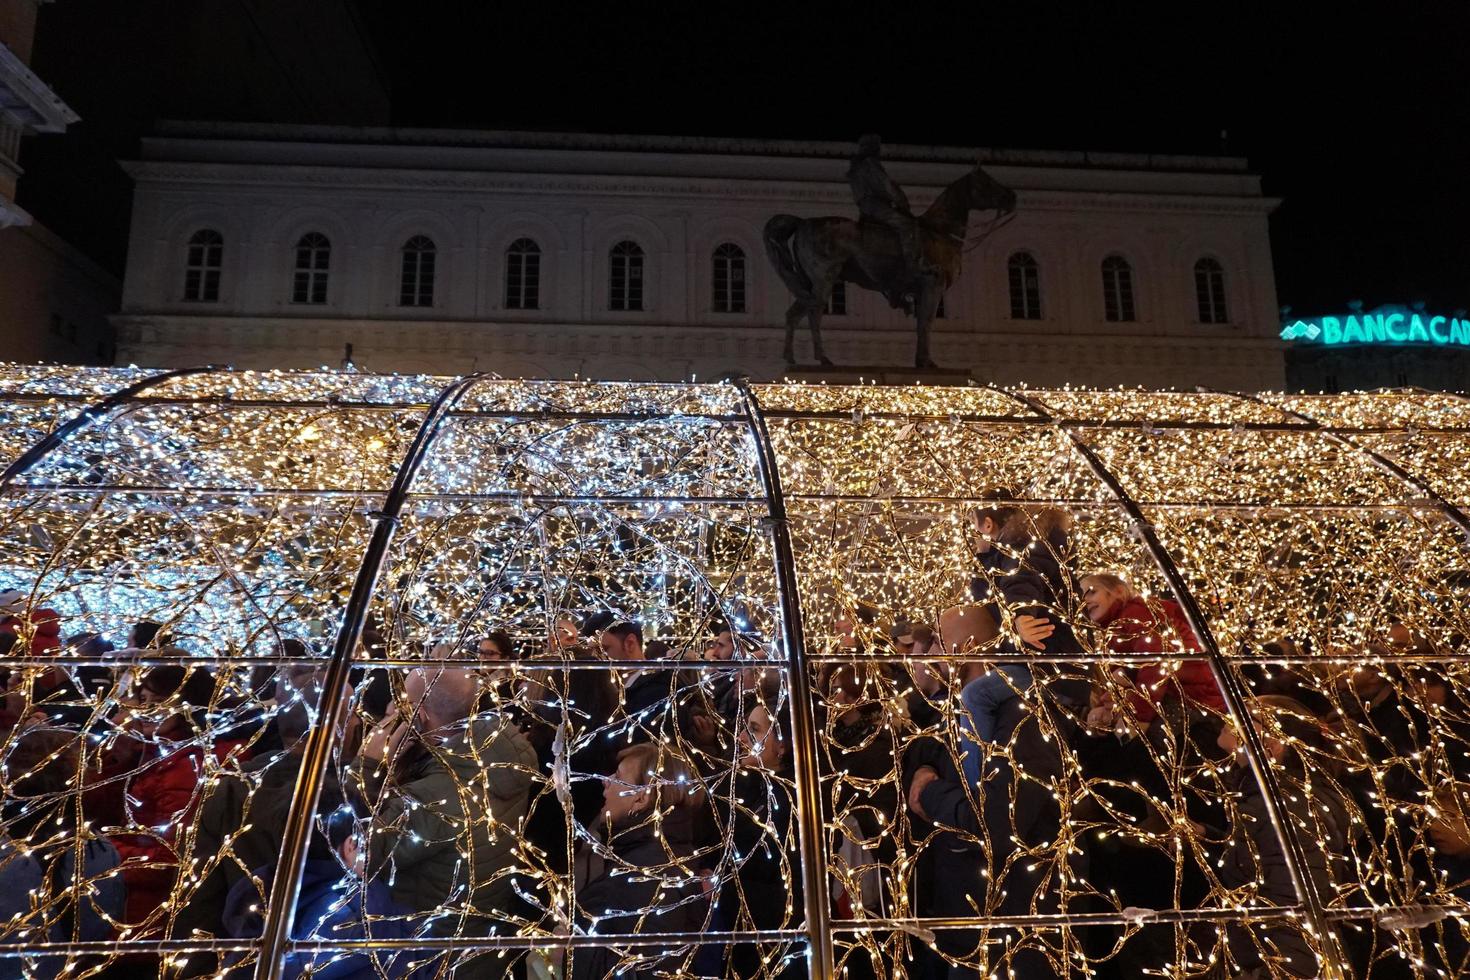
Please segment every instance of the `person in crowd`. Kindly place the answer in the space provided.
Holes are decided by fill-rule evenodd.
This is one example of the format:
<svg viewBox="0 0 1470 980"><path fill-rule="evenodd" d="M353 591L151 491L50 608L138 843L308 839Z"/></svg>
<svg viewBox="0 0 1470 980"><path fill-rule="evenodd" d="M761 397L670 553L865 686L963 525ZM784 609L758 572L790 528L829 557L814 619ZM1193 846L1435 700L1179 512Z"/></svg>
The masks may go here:
<svg viewBox="0 0 1470 980"><path fill-rule="evenodd" d="M614 672L613 677L621 688L622 721L611 730L627 736L624 744L661 737L665 727L664 711L670 703L671 693L677 679L677 671L661 669L646 669L635 666L648 661L643 646L643 630L638 623L626 620L613 620L607 626L597 627L597 645L605 659L634 665L630 670Z"/></svg>
<svg viewBox="0 0 1470 980"><path fill-rule="evenodd" d="M126 921L134 928L133 937L157 933L164 921L160 914L174 886L179 867L177 848L180 832L191 826L201 798L200 788L207 750L224 759L241 748L235 743L210 743L206 714L214 697L214 677L203 669L169 665L151 668L139 677L137 704L125 710L119 733L103 762L102 781L124 785L119 823L128 829L112 838L123 859L128 892ZM182 650L164 649L163 656L187 656Z"/></svg>
<svg viewBox="0 0 1470 980"><path fill-rule="evenodd" d="M1308 760L1325 752L1325 733L1319 720L1299 703L1280 695L1254 697L1250 712L1282 791L1281 795L1306 860L1306 869L1320 895L1332 895L1334 880L1342 880L1350 832L1350 814L1347 802L1328 779L1308 777ZM1280 906L1298 905L1299 898L1289 870L1283 843L1267 813L1264 791L1243 759L1242 739L1232 725L1223 726L1218 736L1219 748L1234 760L1236 801L1230 826L1221 828L1195 823L1192 828L1197 839L1219 842L1208 846L1215 852L1213 864L1222 887L1244 890L1265 903ZM1225 928L1225 945L1235 968L1227 973L1222 962L1219 975L1252 980L1283 976L1307 978L1319 976L1320 967L1311 942L1295 925L1283 924L1250 928L1234 923ZM1205 927L1203 943L1213 947L1216 927Z"/></svg>
<svg viewBox="0 0 1470 980"><path fill-rule="evenodd" d="M31 656L37 656L59 649L61 645L61 617L57 611L48 607L30 608L30 595L20 590L0 590L0 633L7 633L18 636Z"/></svg>
<svg viewBox="0 0 1470 980"><path fill-rule="evenodd" d="M1072 555L1068 515L1054 508L1044 508L1033 514L1019 508L1010 514L990 547L1000 554L983 576L987 584L986 604L997 624L1011 626L1014 637L1001 644L1001 652L1017 654L1031 647L1048 654L1077 649L1076 639L1064 618L1069 599L1075 592L1071 567ZM979 743L994 742L1001 706L1030 689L1034 672L1028 663L1013 663L999 665L992 671L968 683L960 694L967 724ZM1086 681L1052 683L1054 696L1085 700ZM978 749L965 753L965 776L974 785L980 778L983 750Z"/></svg>
<svg viewBox="0 0 1470 980"><path fill-rule="evenodd" d="M880 915L885 905L891 908L891 895L884 895L879 865L891 865L897 856L897 841L884 831L896 821L898 797L895 769L898 753L898 735L888 709L886 672L878 665L828 664L821 673L818 684L825 700L824 778L830 778L832 788L823 796L832 810L826 817L842 826L841 845L853 877L843 898L848 916L856 913L859 906Z"/></svg>
<svg viewBox="0 0 1470 980"><path fill-rule="evenodd" d="M1105 630L1106 648L1117 653L1158 653L1171 659L1139 667L1129 682L1128 703L1131 717L1142 730L1148 731L1163 710L1172 716L1176 728L1182 732L1189 727L1191 709L1205 709L1216 720L1225 713L1225 701L1206 659L1183 659L1174 664L1174 658L1188 652L1197 653L1202 649L1179 604L1169 599L1157 598L1149 604L1121 577L1107 573L1085 575L1080 584L1084 609L1091 622ZM1089 718L1090 727L1104 728L1115 724L1115 712L1105 704L1097 715Z"/></svg>
<svg viewBox="0 0 1470 980"><path fill-rule="evenodd" d="M135 624L130 631L127 639L126 648L139 650L154 649L160 650L176 646L174 638L166 629L164 625L153 621L145 620Z"/></svg>
<svg viewBox="0 0 1470 980"><path fill-rule="evenodd" d="M785 929L804 918L800 861L794 825L794 790L788 739L790 720L763 691L746 695L744 721L737 737L741 755L738 766L726 777L733 785L716 786L711 792L733 850L725 854L718 870L725 878L716 902L712 925L717 930ZM803 975L804 962L798 949L764 964L763 959L779 951L750 943L736 943L730 952L727 975L739 978L774 977L790 980Z"/></svg>
<svg viewBox="0 0 1470 980"><path fill-rule="evenodd" d="M112 694L115 677L114 668L105 662L80 665L75 671L81 692L89 699L94 699ZM100 633L84 632L68 638L65 645L70 655L78 659L111 660L116 649L113 643Z"/></svg>
<svg viewBox="0 0 1470 980"><path fill-rule="evenodd" d="M991 600L992 580L1004 574L1007 556L1004 550L997 546L1003 529L1020 513L1018 508L1006 504L975 509L971 515L971 529L975 534L970 546L977 568L970 582L971 597L975 603L985 603ZM997 489L989 495L1003 499L1013 496L1011 490Z"/></svg>
<svg viewBox="0 0 1470 980"><path fill-rule="evenodd" d="M908 760L908 807L919 819L936 830L926 843L936 851L931 907L935 915L946 918L973 917L976 907L1001 916L1048 914L1073 910L1062 906L1059 862L1066 861L1068 877L1075 881L1086 874L1086 854L1066 853L1056 862L1013 859L1020 848L1054 849L1063 813L1053 787L1064 783L1066 768L1060 746L1074 739L1076 726L1067 710L1049 698L1030 706L1018 697L1002 702L996 717L995 740L1009 748L986 761L983 784L975 783L956 760L956 750L938 742L927 756ZM1007 944L1003 969L1028 980L1057 976L1037 938L1014 936ZM938 948L951 957L975 957L981 937L977 930L960 929L937 932ZM973 971L956 967L951 977L974 977ZM994 930L988 939L998 941Z"/></svg>
<svg viewBox="0 0 1470 980"><path fill-rule="evenodd" d="M436 912L424 925L430 935L475 935L506 930L505 917L516 909L514 858L536 768L536 753L525 737L504 715L473 716L479 696L475 675L467 670L425 667L408 673L401 706L368 736L351 768L351 789L357 800L372 813L368 867L370 876L386 876L394 901L418 913ZM509 968L508 960L482 954L458 969L459 978L500 976Z"/></svg>
<svg viewBox="0 0 1470 980"><path fill-rule="evenodd" d="M87 824L77 825L75 800L78 784L79 760L75 733L47 727L41 722L21 730L10 745L3 764L5 782L4 829L0 833L0 944L94 942L115 938L114 923L122 919L127 901L120 856L113 844ZM79 962L58 956L7 962L6 975L32 977L52 980L62 974L72 975Z"/></svg>
<svg viewBox="0 0 1470 980"><path fill-rule="evenodd" d="M702 891L697 883L693 811L708 800L687 766L670 750L645 742L621 750L616 771L605 780L603 820L607 851L605 871L578 890L578 927L604 936L651 932L697 932L704 926L706 909ZM619 952L609 948L582 948L573 953L571 980L602 980L616 973L648 980L678 967L678 959L665 950L644 948L629 953L637 956L636 964L625 963Z"/></svg>
<svg viewBox="0 0 1470 980"><path fill-rule="evenodd" d="M297 901L292 938L303 940L399 940L415 935L405 909L394 902L388 886L379 880L363 879L364 845L359 818L351 807L326 798L311 833ZM289 953L285 958L281 975L286 980L310 976L314 980L426 980L434 974L429 954L411 948L395 951L331 953ZM273 860L235 883L228 894L222 917L225 936L253 940L264 933L266 901L277 869Z"/></svg>
<svg viewBox="0 0 1470 980"><path fill-rule="evenodd" d="M238 774L224 774L202 791L189 868L198 881L174 921L173 936L184 940L197 933L223 936L222 923L229 891L261 866L273 864L280 852L308 735L319 703L324 671L308 662L281 669L275 685L273 724L281 749L259 753L243 763ZM334 766L325 769L322 799L340 799L341 791ZM211 957L200 956L190 966L190 974L209 973Z"/></svg>

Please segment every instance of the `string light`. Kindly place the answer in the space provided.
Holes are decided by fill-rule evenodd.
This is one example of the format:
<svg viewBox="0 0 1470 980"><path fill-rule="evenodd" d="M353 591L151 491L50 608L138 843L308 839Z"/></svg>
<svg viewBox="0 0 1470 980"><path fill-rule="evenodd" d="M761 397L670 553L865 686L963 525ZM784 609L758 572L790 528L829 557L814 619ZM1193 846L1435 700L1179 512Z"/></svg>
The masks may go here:
<svg viewBox="0 0 1470 980"><path fill-rule="evenodd" d="M744 402L735 387L485 380L472 387L438 430L412 488L372 603L374 656L400 665L474 659L478 637L503 629L517 648L481 701L487 718L538 713L561 720L551 758L532 766L529 812L506 821L492 812L501 763L483 761L449 793L405 802L405 830L378 821L398 776L385 762L364 800L365 848L390 830L415 848L453 852L447 900L411 916L370 914L356 924L378 964L389 962L394 922L474 941L493 932L562 962L600 946L610 969L685 976L748 947L755 972L772 978L804 951L798 833L812 828L827 859L836 967L894 975L926 945L986 975L1013 975L1036 952L1083 974L1140 962L1146 934L1170 935L1148 969L1180 978L1209 964L1334 958L1341 948L1266 872L1274 833L1240 760L1211 743L1223 720L1204 709L1139 722L1126 669L1147 659L1108 656L1110 634L1089 621L1076 588L1052 597L1043 612L1076 633L1076 656L1117 710L1097 736L1043 683L1016 691L1056 767L1035 773L1015 743L977 745L961 736L960 669L943 676L930 721L916 721L924 659L893 646L897 622L939 624L946 610L969 604L982 543L971 513L991 503L1068 516L1068 568L1123 574L1162 624L1170 593L1141 532L1071 443L1079 437L1137 504L1199 604L1226 665L1247 692L1294 690L1314 713L1302 726L1266 711L1255 719L1318 900L1340 932L1453 976L1442 949L1464 943L1457 844L1435 842L1465 823L1470 766L1465 541L1438 503L1369 463L1355 445L1393 459L1453 505L1470 504L1470 401L1446 395L1265 396L1067 389L1013 394L989 388L757 386L782 484L808 655L817 707L815 772L755 766L738 736L747 719L713 702L726 685L764 704L773 731L745 744L794 752L771 521ZM73 778L47 798L28 795L26 775L7 765L5 825L17 854L53 855L91 840L148 838L145 864L167 880L159 907L108 924L122 944L100 960L158 948L219 875L249 881L249 835L265 821L267 726L303 701L260 682L288 661L282 639L307 643L303 667L326 665L382 500L445 378L223 370L167 380L78 431L7 487L0 519L0 586L24 592L12 663L18 715L57 735ZM144 710L130 685L163 653L124 651L95 688L58 696L47 665L63 665L76 690L95 659L76 650L29 656L46 609L68 634L93 631L120 640L136 622L154 621L215 678L195 731L152 730L185 709L181 691ZM549 639L561 619L633 620L687 663L626 678L627 664L600 664L623 694L654 677L654 702L595 718L576 701L575 668ZM147 371L0 366L7 464L76 412L149 376ZM562 806L600 783L579 761L641 740L656 733L659 764L615 795L638 810L612 827L572 822ZM937 831L908 804L915 759L932 752L958 774L965 751L983 754L981 785L958 790L992 818ZM101 894L127 865L66 881L52 874L4 928L12 944L49 942L80 896ZM315 933L377 883L401 893L414 877L395 861L352 877L298 931L319 966L366 952ZM136 796L104 816L99 789L133 790L168 759L187 757L199 790L181 809L160 814ZM589 909L580 855L596 856L613 878L652 888L642 908ZM1174 632L1160 637L1154 701L1177 696L1195 642ZM1137 907L1138 883L1105 878L1120 854L1169 870L1158 907ZM1023 661L1014 610L1002 607L996 637L957 651L986 670L997 658ZM195 853L211 796L239 790L242 812L210 853ZM969 869L965 913L940 916L934 866ZM692 910L698 939L639 946L629 938ZM1087 752L1114 746L1159 775L1099 771ZM465 844L478 836L509 845L502 864L482 868ZM740 637L731 663L698 659L720 627ZM519 902L487 924L475 896L510 888ZM1044 832L1016 824L1038 791L1050 820ZM759 861L772 863L782 895L750 892ZM1009 554L1024 565L1040 562L1051 545L1036 535ZM801 813L798 778L816 781L821 813ZM656 856L626 867L629 838L655 840ZM203 935L197 949L170 948L166 971L210 951ZM1112 943L1084 942L1082 923L1112 922ZM681 806L692 806L714 833L690 836ZM538 807L563 825L555 834L529 830ZM327 766L334 782L353 785L342 751ZM30 730L17 725L0 747L12 759ZM352 703L361 718L372 678L363 678ZM414 961L474 955L414 949ZM713 734L695 727L694 708L717 720ZM1351 438L1344 446L1290 412ZM130 744L139 758L102 772ZM260 890L250 913L272 915ZM100 961L70 958L76 976Z"/></svg>

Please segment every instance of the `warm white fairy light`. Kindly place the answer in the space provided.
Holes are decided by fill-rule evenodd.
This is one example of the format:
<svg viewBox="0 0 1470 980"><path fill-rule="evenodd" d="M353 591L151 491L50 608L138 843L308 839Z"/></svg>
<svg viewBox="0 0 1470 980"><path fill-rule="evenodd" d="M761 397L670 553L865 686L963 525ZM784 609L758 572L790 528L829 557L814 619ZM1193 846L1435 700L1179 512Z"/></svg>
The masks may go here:
<svg viewBox="0 0 1470 980"><path fill-rule="evenodd" d="M1244 399L1224 394L1026 391L1045 416L997 389L759 386L785 492L809 655L834 653L839 622L867 610L853 632L873 663L858 670L856 702L818 690L819 829L835 891L857 918L911 920L935 913L913 877L938 854L906 805L904 751L933 737L959 752L953 703L924 728L909 718L910 678L874 667L893 656L886 629L900 619L935 624L944 610L968 601L977 543L970 510L994 495L1069 512L1075 569L1123 571L1155 609L1168 592L1135 530L1071 445L1068 429L1089 445L1142 508L1197 598L1224 655L1264 666L1249 682L1273 683L1308 658L1306 688L1350 722L1310 749L1266 719L1261 730L1307 760L1282 782L1290 819L1305 841L1323 837L1330 791L1347 801L1349 829L1371 828L1329 866L1328 910L1448 905L1460 884L1423 829L1452 808L1437 788L1470 775L1464 664L1438 663L1442 696L1385 656L1461 657L1468 632L1463 540L1430 500L1275 407L1305 414L1396 460L1452 501L1465 500L1465 435L1435 429L1470 425L1470 401L1405 394ZM25 590L29 609L56 609L67 633L100 629L116 639L142 618L162 622L193 655L222 660L205 730L167 748L197 747L202 787L242 778L252 796L261 784L236 754L204 752L254 711L279 712L253 688L244 658L275 655L281 637L308 641L316 658L329 654L371 525L428 405L449 379L330 373L223 372L174 379L77 434L9 489L0 523L0 587ZM634 619L677 652L701 653L716 623L732 624L744 655L779 661L785 655L768 514L743 401L734 387L484 381L469 390L430 449L398 528L373 608L389 658L422 659L504 629L526 659L544 654L555 622L567 615ZM1117 808L1116 793L1135 779L1095 774L1065 747L1059 773L1037 784L1061 817L1056 834L974 867L974 924L998 914L1022 872L1136 930L1150 918L1075 859L1099 843L1168 856L1176 899L1197 886L1191 907L1224 912L1271 904L1260 883L1226 878L1218 830L1240 828L1246 797L1206 744L1176 755L1168 739L1146 749L1171 786L1156 821ZM687 716L661 729L668 757L688 760L721 823L714 840L636 870L666 883L639 918L649 922L704 881L727 905L703 919L707 937L732 929L801 927L796 897L748 894L741 870L768 853L790 883L800 879L789 776L757 773L734 792L735 731L695 732ZM542 842L489 816L490 770L457 784L449 842L477 828L514 839L510 865L484 870L461 858L451 899L428 917L458 922L477 888L515 872L525 909L496 928L542 948L577 926L577 886ZM0 413L13 423L8 462L78 409L146 376L148 372L4 367ZM1024 912L1047 924L1019 942L994 928L967 936L968 951L946 953L990 974L1030 943L1086 971L1128 951L1091 949L1035 901ZM665 723L660 707L566 730L556 771L539 775L531 796L551 798L590 778L565 761L603 741L625 746L637 727ZM836 931L838 970L863 962L881 973L944 930L907 922ZM151 925L185 910L212 869L236 863L237 827L214 854L190 854ZM1239 957L1217 930L1166 925L1174 965ZM623 946L610 965L648 963L681 976L697 969L698 946L651 950ZM1106 638L1067 594L1048 613L1074 625L1085 654L1104 651ZM540 680L539 704L561 704L572 670L550 674L517 664L507 678ZM703 677L666 672L682 702L738 668L702 663ZM802 944L765 943L755 960L771 976ZM1196 833L1189 796L1214 801L1223 827ZM561 836L617 863L619 852L579 825ZM127 692L114 687L87 706L95 727ZM184 848L197 830L198 808L164 831ZM1108 738L1135 739L1144 728L1123 708ZM667 843L672 809L655 806L644 825ZM93 757L118 739L101 728L81 743ZM534 707L533 696L494 694L496 706ZM1165 686L1187 647L1167 644ZM35 849L55 836L43 825L18 842ZM1071 745L1040 711L1046 744ZM1421 709L1433 725L1388 730ZM786 690L765 691L779 727ZM135 928L122 934L144 949L158 934ZM1404 954L1419 958L1420 937L1403 933ZM1010 746L987 746L991 766L1009 758ZM1126 706L1126 681L1100 683ZM1329 947L1301 920L1313 954ZM120 835L145 829L127 824L88 832ZM1017 787L992 781L980 792L1013 794ZM760 677L738 676L753 695Z"/></svg>

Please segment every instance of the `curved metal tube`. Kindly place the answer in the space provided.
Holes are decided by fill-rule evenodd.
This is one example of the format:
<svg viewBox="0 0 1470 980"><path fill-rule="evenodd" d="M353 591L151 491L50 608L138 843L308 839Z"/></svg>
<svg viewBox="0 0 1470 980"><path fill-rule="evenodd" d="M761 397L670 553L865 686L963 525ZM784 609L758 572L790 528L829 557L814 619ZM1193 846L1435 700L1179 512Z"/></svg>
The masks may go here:
<svg viewBox="0 0 1470 980"><path fill-rule="evenodd" d="M14 480L35 466L73 434L107 413L133 399L140 393L175 378L224 370L228 370L227 366L208 365L200 367L180 369L153 375L111 394L84 409L51 432L10 464L0 475L0 493L4 493Z"/></svg>
<svg viewBox="0 0 1470 980"><path fill-rule="evenodd" d="M1171 555L1140 508L1093 450L1063 422L1053 420L1054 426L1068 438L1074 450L1125 511L1154 562L1167 581L1188 622L1201 643L1234 725L1241 734L1247 761L1262 791L1267 815L1283 845L1287 868L1298 896L1305 909L1309 929L1329 948L1331 955L1324 957L1324 975L1332 980L1342 977L1343 955L1318 893L1307 871L1306 857L1295 828L1287 817L1282 794L1248 710L1247 695L1222 653L1205 617ZM1044 406L1025 396L993 385L994 389L1051 418Z"/></svg>
<svg viewBox="0 0 1470 980"><path fill-rule="evenodd" d="M427 411L386 496L381 510L368 515L375 525L355 581L323 683L316 725L309 734L295 786L279 859L270 894L256 972L257 980L280 980L284 966L284 948L293 925L310 832L320 796L322 778L349 704L348 686L351 663L402 508L423 461L449 411L484 374L478 373L459 379L442 390Z"/></svg>
<svg viewBox="0 0 1470 980"><path fill-rule="evenodd" d="M827 867L823 845L818 759L802 616L788 522L777 462L758 400L746 377L734 380L746 401L750 430L757 449L758 470L767 494L784 643L787 648L794 774L797 799L796 815L802 869L804 907L808 937L808 974L811 980L833 980L835 968L828 903Z"/></svg>

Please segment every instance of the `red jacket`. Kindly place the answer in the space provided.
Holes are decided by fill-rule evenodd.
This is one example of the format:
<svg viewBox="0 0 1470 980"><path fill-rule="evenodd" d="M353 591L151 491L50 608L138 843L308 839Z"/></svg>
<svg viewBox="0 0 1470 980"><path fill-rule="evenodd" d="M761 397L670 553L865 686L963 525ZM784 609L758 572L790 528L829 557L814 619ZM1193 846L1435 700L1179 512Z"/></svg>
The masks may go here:
<svg viewBox="0 0 1470 980"><path fill-rule="evenodd" d="M202 796L203 750L196 744L185 744L162 754L157 746L150 746L125 784L124 806L127 824L151 829L152 833L120 834L110 838L122 859L123 878L127 889L125 921L135 925L144 921L168 899L176 877L179 859L175 846L182 831L191 826ZM241 743L221 741L213 749L216 758L224 758ZM160 935L161 922L133 939Z"/></svg>
<svg viewBox="0 0 1470 980"><path fill-rule="evenodd" d="M34 655L61 647L61 618L55 610L48 608L40 608L32 611L28 618L32 632L29 653ZM23 636L25 621L20 617L8 615L0 619L0 632Z"/></svg>
<svg viewBox="0 0 1470 980"><path fill-rule="evenodd" d="M1162 621L1141 597L1134 597L1119 607L1113 617L1107 622L1109 650L1120 653L1161 653L1166 655L1200 651L1200 644L1178 604L1170 600L1157 600L1157 606L1163 611ZM1139 668L1135 680L1139 691L1130 695L1130 704L1139 723L1150 723L1157 715L1156 707L1172 692L1192 704L1224 712L1225 702L1206 660L1183 660L1176 670L1168 669L1165 664L1148 664Z"/></svg>

